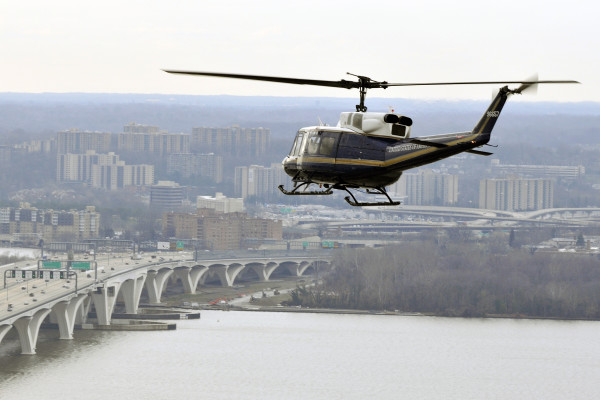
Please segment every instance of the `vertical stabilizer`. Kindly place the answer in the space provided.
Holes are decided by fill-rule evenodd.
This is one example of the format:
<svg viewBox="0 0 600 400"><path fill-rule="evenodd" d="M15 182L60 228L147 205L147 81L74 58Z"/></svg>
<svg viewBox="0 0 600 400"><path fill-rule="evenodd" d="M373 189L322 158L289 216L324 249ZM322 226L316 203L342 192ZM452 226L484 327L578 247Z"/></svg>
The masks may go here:
<svg viewBox="0 0 600 400"><path fill-rule="evenodd" d="M506 85L500 89L488 108L478 123L473 130L473 134L484 135L490 135L505 103L508 97L508 95L512 93Z"/></svg>

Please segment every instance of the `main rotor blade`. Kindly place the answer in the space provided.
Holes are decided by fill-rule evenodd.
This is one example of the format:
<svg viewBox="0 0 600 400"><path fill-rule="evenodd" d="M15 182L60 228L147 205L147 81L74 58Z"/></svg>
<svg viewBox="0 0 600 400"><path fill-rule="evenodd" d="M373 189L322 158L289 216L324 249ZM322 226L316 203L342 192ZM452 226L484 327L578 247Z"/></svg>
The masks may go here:
<svg viewBox="0 0 600 400"><path fill-rule="evenodd" d="M337 81L315 80L294 78L253 75L205 72L189 71L174 70L162 70L169 73L205 76L219 77L252 80L276 82L294 84L333 87L337 87L349 89L361 87L357 82L343 80Z"/></svg>
<svg viewBox="0 0 600 400"><path fill-rule="evenodd" d="M581 83L573 80L541 80L534 79L515 81L473 81L451 82L434 82L412 83L393 83L373 81L366 77L350 74L357 77L359 81L348 81L343 79L338 81L318 80L295 78L240 74L192 71L176 70L162 70L168 73L179 74L205 76L252 80L285 83L291 84L336 87L348 89L359 88L367 89L378 88L386 88L392 86L430 86L453 85L471 85L494 84L520 84L529 86L542 83L546 84L567 83Z"/></svg>
<svg viewBox="0 0 600 400"><path fill-rule="evenodd" d="M523 80L521 81L476 81L454 82L437 82L433 83L429 82L423 83L381 83L381 87L396 86L428 86L451 85L472 85L495 84L521 84L526 85L541 84L576 83L581 83L574 80Z"/></svg>

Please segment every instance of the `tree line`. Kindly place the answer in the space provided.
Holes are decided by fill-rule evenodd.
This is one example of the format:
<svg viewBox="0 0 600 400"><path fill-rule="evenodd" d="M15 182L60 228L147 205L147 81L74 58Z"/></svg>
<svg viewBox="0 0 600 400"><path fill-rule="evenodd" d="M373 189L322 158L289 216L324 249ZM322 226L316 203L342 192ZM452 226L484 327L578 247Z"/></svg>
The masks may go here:
<svg viewBox="0 0 600 400"><path fill-rule="evenodd" d="M600 261L597 255L538 252L509 248L504 237L495 236L486 242L468 244L448 242L441 244L434 241L412 242L397 246L378 249L344 249L335 256L331 273L325 276L316 287L296 287L288 304L314 307L372 310L398 310L404 312L417 312L443 316L480 316L504 315L553 318L575 318L600 319Z"/></svg>

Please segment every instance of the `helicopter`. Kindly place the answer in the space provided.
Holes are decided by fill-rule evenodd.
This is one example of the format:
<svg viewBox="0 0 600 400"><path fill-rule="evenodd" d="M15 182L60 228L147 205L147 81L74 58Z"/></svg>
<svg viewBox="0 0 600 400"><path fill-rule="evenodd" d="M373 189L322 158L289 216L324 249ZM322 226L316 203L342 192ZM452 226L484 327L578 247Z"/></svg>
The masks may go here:
<svg viewBox="0 0 600 400"><path fill-rule="evenodd" d="M440 82L410 83L389 83L385 81L375 81L368 77L347 73L357 79L333 81L256 75L174 70L162 70L166 73L277 82L281 83L359 89L359 103L354 111L341 113L337 126L312 126L299 129L289 153L282 162L284 170L292 179L294 187L288 191L282 184L278 187L285 195L331 195L334 190L342 190L350 194L344 198L352 206L395 206L401 204L389 196L386 187L396 182L401 176L403 171L431 163L464 152L484 156L488 156L494 153L477 149L489 143L493 128L509 96L535 90L538 84L580 83L573 80L540 80L536 77L521 81ZM411 118L394 112L368 112L365 103L367 89L403 86L471 85L503 84L479 121L471 131L416 137L411 137L410 133L413 122ZM366 202L358 201L352 191L364 189L365 193L387 199L383 201ZM520 84L516 89L509 89L508 84ZM310 190L313 185L318 186L319 190Z"/></svg>

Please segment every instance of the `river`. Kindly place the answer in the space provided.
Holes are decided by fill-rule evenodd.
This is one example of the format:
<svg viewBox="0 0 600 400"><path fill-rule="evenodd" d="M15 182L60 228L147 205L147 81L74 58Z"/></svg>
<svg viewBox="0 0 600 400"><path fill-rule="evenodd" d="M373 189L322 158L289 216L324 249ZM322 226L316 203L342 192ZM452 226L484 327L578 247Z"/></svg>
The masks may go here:
<svg viewBox="0 0 600 400"><path fill-rule="evenodd" d="M600 322L496 319L473 319L402 316L203 311L201 320L178 321L176 331L134 332L77 331L73 341L59 341L55 331L43 331L35 356L21 356L17 339L6 339L0 346L0 396L1 400L22 399L335 399L578 399L597 398L600 393Z"/></svg>

